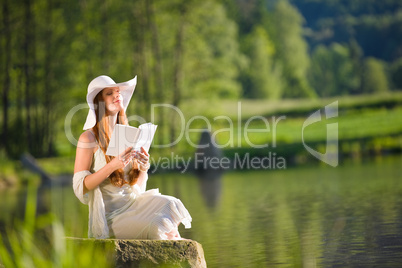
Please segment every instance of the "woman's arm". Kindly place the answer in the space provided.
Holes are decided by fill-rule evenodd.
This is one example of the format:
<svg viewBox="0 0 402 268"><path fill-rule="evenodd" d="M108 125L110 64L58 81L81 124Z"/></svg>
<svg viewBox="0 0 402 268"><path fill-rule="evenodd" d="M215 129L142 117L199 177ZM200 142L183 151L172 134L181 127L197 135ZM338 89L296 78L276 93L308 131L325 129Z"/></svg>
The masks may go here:
<svg viewBox="0 0 402 268"><path fill-rule="evenodd" d="M122 168L130 162L133 156L132 148L130 147L125 150L122 154L115 158L98 171L92 174L85 177L84 181L83 194L86 194L87 192L92 190L102 183L105 179L109 177L112 172L118 169ZM74 172L75 173L85 170L90 170L91 165L94 152L96 152L97 148L95 138L91 132L87 131L80 136L77 147L75 163Z"/></svg>

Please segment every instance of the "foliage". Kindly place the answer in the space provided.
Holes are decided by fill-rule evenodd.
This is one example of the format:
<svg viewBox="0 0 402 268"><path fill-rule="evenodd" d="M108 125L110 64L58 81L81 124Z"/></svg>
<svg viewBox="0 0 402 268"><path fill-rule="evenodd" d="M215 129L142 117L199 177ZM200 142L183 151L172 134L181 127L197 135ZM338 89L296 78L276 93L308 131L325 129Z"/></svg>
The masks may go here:
<svg viewBox="0 0 402 268"><path fill-rule="evenodd" d="M275 50L272 41L271 41L267 32L262 26L256 26L252 32L244 38L243 50L247 55L249 60L248 69L244 74L244 96L248 98L265 98L273 100L280 99L282 94L281 74L277 63L275 66L273 57Z"/></svg>
<svg viewBox="0 0 402 268"><path fill-rule="evenodd" d="M227 18L226 11L223 6L213 1L203 1L192 7L189 16L189 24L186 28L186 38L185 51L184 66L185 86L188 90L183 92L185 99L190 99L195 96L203 97L234 98L238 98L241 92L240 85L236 80L240 69L245 62L239 51L237 40L237 26L234 22ZM203 20L208 21L206 24L198 23Z"/></svg>
<svg viewBox="0 0 402 268"><path fill-rule="evenodd" d="M37 210L37 203L39 191L37 186L33 179L28 182L26 201L25 214L22 221L17 218L11 220L0 233L0 265L7 267L86 267L94 265L98 267L112 267L113 259L100 258L100 256L105 256L105 251L93 245L82 245L78 244L72 245L67 245L65 238L64 228L62 224L53 212L44 213Z"/></svg>
<svg viewBox="0 0 402 268"><path fill-rule="evenodd" d="M394 88L398 90L401 90L402 88L402 58L398 58L391 66L391 80Z"/></svg>
<svg viewBox="0 0 402 268"><path fill-rule="evenodd" d="M26 150L37 157L55 155L60 148L54 141L60 138L60 131L65 127L75 132L81 131L85 113L81 108L71 120L71 124L64 126L63 122L70 110L78 104L85 103L86 87L90 80L101 74L108 74L117 81L126 81L138 73L138 88L135 95L135 108L129 108L128 114L139 113L146 120L150 120L150 104L155 103L170 103L179 107L182 100L199 96L207 96L217 98L237 98L241 90L237 77L244 60L238 50L237 37L237 28L234 22L227 18L225 8L215 1L204 1L200 3L193 1L140 1L132 2L120 1L114 2L110 1L74 2L47 0L23 2L4 0L0 26L5 32L0 41L2 54L8 56L2 59L0 82L3 88L2 105L2 146L9 156L16 158ZM162 140L174 125L166 123L171 115L159 113L154 119L158 121L159 131Z"/></svg>
<svg viewBox="0 0 402 268"><path fill-rule="evenodd" d="M276 56L283 69L284 80L286 84L283 93L284 97L292 98L309 97L315 97L315 92L310 86L306 78L307 72L310 65L310 59L308 55L308 46L302 35L302 28L303 18L296 8L289 4L287 0L284 0L277 3L268 22L270 31L275 44Z"/></svg>
<svg viewBox="0 0 402 268"><path fill-rule="evenodd" d="M357 91L360 86L360 78L356 70L350 57L350 49L346 46L334 43L328 48L321 45L316 47L312 55L312 64L310 72L310 79L319 96L326 97L340 95L346 95L350 92Z"/></svg>
<svg viewBox="0 0 402 268"><path fill-rule="evenodd" d="M362 84L363 92L368 93L383 93L389 90L388 80L384 66L384 63L374 58L368 58L364 61L363 74Z"/></svg>
<svg viewBox="0 0 402 268"><path fill-rule="evenodd" d="M348 43L351 39L355 39L362 48L365 56L373 57L390 62L402 56L400 49L402 30L400 26L402 22L402 3L398 0L379 1L375 0L355 0L351 1L335 0L290 0L297 7L306 19L306 36L310 46L314 49L316 46L321 44L328 45L334 42L339 43Z"/></svg>

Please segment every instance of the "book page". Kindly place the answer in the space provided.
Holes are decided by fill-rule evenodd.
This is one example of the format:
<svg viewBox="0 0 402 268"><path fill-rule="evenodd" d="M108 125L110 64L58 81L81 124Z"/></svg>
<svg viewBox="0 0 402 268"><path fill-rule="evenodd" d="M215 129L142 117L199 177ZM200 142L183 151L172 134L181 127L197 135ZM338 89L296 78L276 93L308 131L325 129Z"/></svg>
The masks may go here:
<svg viewBox="0 0 402 268"><path fill-rule="evenodd" d="M108 148L107 147L106 155L115 156L116 156L124 152L128 147L133 146L134 149L136 146L137 141L141 131L140 129L126 125L116 124L110 140Z"/></svg>
<svg viewBox="0 0 402 268"><path fill-rule="evenodd" d="M156 131L157 125L155 125L151 123L147 123L139 126L139 128L141 131L138 138L136 146L138 146L138 149L137 147L133 147L137 150L140 150L141 146L142 148L143 146L147 153L148 152L154 137L154 135Z"/></svg>
<svg viewBox="0 0 402 268"><path fill-rule="evenodd" d="M116 156L124 152L127 148L132 146L134 150L140 151L140 148L143 147L148 152L152 142L157 126L151 123L146 123L139 126L139 128L134 127L126 125L116 124L110 140L109 145L105 155Z"/></svg>

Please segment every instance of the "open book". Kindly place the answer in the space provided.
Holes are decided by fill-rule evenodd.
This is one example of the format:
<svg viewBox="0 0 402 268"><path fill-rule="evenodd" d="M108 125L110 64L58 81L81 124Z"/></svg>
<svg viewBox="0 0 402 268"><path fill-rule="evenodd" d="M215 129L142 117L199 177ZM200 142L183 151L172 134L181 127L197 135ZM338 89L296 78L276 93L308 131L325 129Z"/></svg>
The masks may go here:
<svg viewBox="0 0 402 268"><path fill-rule="evenodd" d="M138 128L126 125L116 124L113 131L106 153L105 155L116 156L124 152L127 148L132 146L134 150L138 150L139 151L142 146L148 152L152 142L157 126L151 123L146 123L139 126Z"/></svg>

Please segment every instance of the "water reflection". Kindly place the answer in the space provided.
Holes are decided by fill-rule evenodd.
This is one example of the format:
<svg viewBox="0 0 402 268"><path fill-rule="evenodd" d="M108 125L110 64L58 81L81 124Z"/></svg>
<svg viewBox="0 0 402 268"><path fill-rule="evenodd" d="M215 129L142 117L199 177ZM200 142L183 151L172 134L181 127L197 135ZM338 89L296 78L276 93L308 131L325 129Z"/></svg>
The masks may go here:
<svg viewBox="0 0 402 268"><path fill-rule="evenodd" d="M201 134L197 149L194 157L197 161L194 172L199 180L200 189L201 193L206 205L210 208L214 208L218 205L222 189L222 176L225 170L212 167L207 163L211 159L215 159L219 162L223 155L222 151L217 147L216 147L210 132L208 130L204 130Z"/></svg>
<svg viewBox="0 0 402 268"><path fill-rule="evenodd" d="M387 219L389 215L373 202L372 207L369 211L355 211L348 217L341 218L336 220L332 229L328 234L323 244L324 252L323 251L322 263L326 266L336 266L343 267L347 266L376 267L399 267L402 263L402 229L401 218L392 219ZM361 209L360 205L356 204L356 209Z"/></svg>
<svg viewBox="0 0 402 268"><path fill-rule="evenodd" d="M204 170L202 171L196 171L195 173L198 179L200 188L201 194L207 207L211 208L215 208L219 203L220 198L222 190L222 176L224 172L223 170Z"/></svg>

